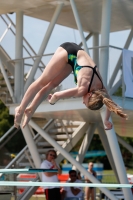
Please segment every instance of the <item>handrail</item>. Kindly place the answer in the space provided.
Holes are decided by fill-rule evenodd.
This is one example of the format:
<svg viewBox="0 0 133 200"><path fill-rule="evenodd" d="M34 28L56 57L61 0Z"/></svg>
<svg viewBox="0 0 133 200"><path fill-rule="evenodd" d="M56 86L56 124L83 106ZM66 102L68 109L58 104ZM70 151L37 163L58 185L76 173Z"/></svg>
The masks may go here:
<svg viewBox="0 0 133 200"><path fill-rule="evenodd" d="M28 148L28 145L26 145L17 155L5 168L6 169L10 168L21 156L22 155L24 154L25 150L29 149ZM33 139L35 140L36 139L40 136L39 132Z"/></svg>
<svg viewBox="0 0 133 200"><path fill-rule="evenodd" d="M36 55L36 56L25 57L17 59L8 60L7 62L16 62L16 61L28 59L33 58L37 58L45 56L50 56L55 54L53 53L48 53L50 54L45 54L40 56Z"/></svg>
<svg viewBox="0 0 133 200"><path fill-rule="evenodd" d="M32 51L35 55L37 55L33 48L31 46L23 36L23 39ZM7 14L5 14L9 21L11 22L15 29L16 29L16 26ZM40 61L43 66L45 67L45 64L41 61ZM25 50L26 50L26 49L25 48ZM28 52L27 51L27 53L28 53ZM30 53L29 54L30 56Z"/></svg>
<svg viewBox="0 0 133 200"><path fill-rule="evenodd" d="M37 55L33 48L32 48L25 38L23 37L24 42L27 44L30 49L34 54L35 55ZM14 27L15 28L16 28L15 24L13 22L7 14L5 14L5 15ZM31 57L33 60L34 62L34 60L31 55L27 48L23 45L23 47L26 51ZM2 21L3 20L4 21L7 26L8 26L8 23L7 22L1 14ZM11 27L10 28L11 32L15 35L15 33ZM44 63L41 61L40 61L44 68L45 67L46 67ZM42 71L41 67L40 70Z"/></svg>
<svg viewBox="0 0 133 200"><path fill-rule="evenodd" d="M5 168L6 169L11 168L11 167L21 156L25 151L26 150L28 149L28 145L26 145L17 155ZM49 125L50 124L54 121L53 120L52 118L51 120L49 120L47 124L43 127L44 130L47 129L47 128ZM40 135L38 132L37 135L33 137L33 140L37 140L37 139Z"/></svg>
<svg viewBox="0 0 133 200"><path fill-rule="evenodd" d="M16 129L11 135L7 137L7 139L3 142L2 143L0 146L0 150L3 146L4 147L5 144L16 134L19 130L20 129Z"/></svg>
<svg viewBox="0 0 133 200"><path fill-rule="evenodd" d="M89 49L94 49L99 48L97 49L104 48L108 47L109 49L109 47L112 48L120 50L123 50L123 48L118 47L111 45L106 45L102 46L97 46L87 48Z"/></svg>
<svg viewBox="0 0 133 200"><path fill-rule="evenodd" d="M13 125L0 139L0 143L10 134L8 133L12 133L10 132L16 128L14 127Z"/></svg>

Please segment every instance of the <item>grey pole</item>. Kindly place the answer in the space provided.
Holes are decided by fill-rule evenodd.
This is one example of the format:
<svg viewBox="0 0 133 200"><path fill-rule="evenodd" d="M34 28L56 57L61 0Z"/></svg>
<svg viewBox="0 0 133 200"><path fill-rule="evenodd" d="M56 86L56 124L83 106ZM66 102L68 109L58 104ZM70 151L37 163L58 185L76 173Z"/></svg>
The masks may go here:
<svg viewBox="0 0 133 200"><path fill-rule="evenodd" d="M108 46L109 44L110 25L111 13L111 8L112 0L102 0L102 14L101 31L101 46ZM99 69L102 77L103 78L103 82L106 88L107 84L108 67L109 50L109 48L107 47L104 48L101 48L100 53L100 65Z"/></svg>
<svg viewBox="0 0 133 200"><path fill-rule="evenodd" d="M28 125L23 129L22 127L21 129L23 133L25 139L31 155L34 162L36 168L40 168L41 162L40 156L39 154L36 146L32 136Z"/></svg>
<svg viewBox="0 0 133 200"><path fill-rule="evenodd" d="M93 35L91 31L85 38L85 41L88 41L92 36ZM81 42L77 45L82 46L84 44Z"/></svg>
<svg viewBox="0 0 133 200"><path fill-rule="evenodd" d="M90 124L89 128L87 129L89 130L87 130L82 143L81 145L77 156L76 159L79 163L82 163L84 159L86 153L88 149L90 144L93 137L93 136L95 129L95 124Z"/></svg>
<svg viewBox="0 0 133 200"><path fill-rule="evenodd" d="M74 0L70 0L71 5L73 12L76 22L80 35L82 43L83 43L84 50L89 54L89 53L85 39L82 27L78 13L75 3L75 1Z"/></svg>
<svg viewBox="0 0 133 200"><path fill-rule="evenodd" d="M113 127L111 130L106 130L106 132L107 138L109 143L113 158L114 158L114 160L116 168L119 178L121 184L129 184L127 177L125 168L121 154L120 149L118 144L116 135ZM125 199L132 200L132 196L131 189L123 188L123 192L125 197ZM100 111L103 123L104 123L105 115L106 110L105 105Z"/></svg>
<svg viewBox="0 0 133 200"><path fill-rule="evenodd" d="M99 67L99 48L96 49L95 47L93 50L93 59L97 66ZM99 46L99 34L98 33L94 33L93 36L93 47L98 46Z"/></svg>
<svg viewBox="0 0 133 200"><path fill-rule="evenodd" d="M23 61L21 60L15 62L15 71L14 78L15 76L14 85L14 90L15 96L14 94L16 101L16 103L18 103L22 100L19 98L23 96L24 84L24 70ZM16 13L16 36L15 53L15 59L21 59L23 56L23 12L20 11Z"/></svg>
<svg viewBox="0 0 133 200"><path fill-rule="evenodd" d="M118 182L120 182L119 179L117 171L115 165L111 151L109 145L106 134L104 129L99 126L97 127L99 135L105 150L107 154L107 156L109 160L111 166L117 178Z"/></svg>
<svg viewBox="0 0 133 200"><path fill-rule="evenodd" d="M55 25L60 13L62 8L64 4L62 3L58 4L58 5L55 11L51 21L48 27L47 31L45 35L42 43L37 56L39 56L35 61L29 76L26 82L24 89L25 92L29 86L32 82L34 78L34 76L38 67L39 63L40 63L41 59L46 47L48 42L53 30Z"/></svg>
<svg viewBox="0 0 133 200"><path fill-rule="evenodd" d="M16 101L14 97L14 93L11 86L10 82L7 76L7 74L1 61L0 59L0 66L1 72L4 78L8 89L13 102L14 104Z"/></svg>
<svg viewBox="0 0 133 200"><path fill-rule="evenodd" d="M82 172L87 178L93 182L98 183L100 183L96 178L89 173L87 171L84 167L80 164L67 152L54 140L51 138L49 134L48 134L43 130L36 124L35 124L31 119L29 123L30 125L30 126L34 128L36 131L56 149L67 159L75 166L76 166L78 170ZM117 199L110 191L105 188L100 188L101 191L108 197L112 200L117 200ZM25 126L24 130L26 128Z"/></svg>
<svg viewBox="0 0 133 200"><path fill-rule="evenodd" d="M87 130L82 143L79 150L78 154L76 158L76 162L77 161L82 164L85 157L85 155L89 147L93 137L96 126L95 124L90 124L89 128L87 129L89 130ZM72 168L76 170L76 168L75 166ZM96 191L95 190L94 195L96 195ZM93 189L96 190L96 188ZM95 196L94 199L96 198Z"/></svg>

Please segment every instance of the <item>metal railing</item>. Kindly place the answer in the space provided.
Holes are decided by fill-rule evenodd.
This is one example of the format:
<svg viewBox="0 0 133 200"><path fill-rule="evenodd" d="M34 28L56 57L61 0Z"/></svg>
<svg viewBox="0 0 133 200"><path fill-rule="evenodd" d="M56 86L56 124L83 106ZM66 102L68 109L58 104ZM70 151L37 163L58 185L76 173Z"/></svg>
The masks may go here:
<svg viewBox="0 0 133 200"><path fill-rule="evenodd" d="M7 14L2 15L0 16L1 18L7 26L8 29L7 30L3 37L1 38L1 42L2 40L7 32L8 32L9 29L15 37L16 34L14 30L13 30L11 26L13 26L16 30L16 26L11 19ZM37 56L36 52L34 50L25 38L23 36L23 40L26 44L28 48L27 49L25 45L23 45L23 47L32 60L34 61L34 57L35 56ZM43 68L45 68L45 64L41 61L39 62L42 64ZM33 54L34 55L33 57L31 53L30 54L30 50ZM8 24L8 20L10 23L11 24ZM41 67L40 70L42 71ZM28 49L29 47L29 51Z"/></svg>
<svg viewBox="0 0 133 200"><path fill-rule="evenodd" d="M0 149L5 146L10 139L20 130L18 129L16 129L13 125L0 139ZM10 134L11 134L11 135L10 136Z"/></svg>

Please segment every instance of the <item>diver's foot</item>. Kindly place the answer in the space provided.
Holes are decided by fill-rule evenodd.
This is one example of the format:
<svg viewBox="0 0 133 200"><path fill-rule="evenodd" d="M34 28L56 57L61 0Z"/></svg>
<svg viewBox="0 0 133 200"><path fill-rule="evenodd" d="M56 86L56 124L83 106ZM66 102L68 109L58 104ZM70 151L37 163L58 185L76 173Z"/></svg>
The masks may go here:
<svg viewBox="0 0 133 200"><path fill-rule="evenodd" d="M23 128L27 125L31 118L33 114L30 108L26 108L24 115L23 125L22 126Z"/></svg>
<svg viewBox="0 0 133 200"><path fill-rule="evenodd" d="M21 122L23 113L22 112L20 108L20 106L19 106L15 108L15 113L14 126L15 127L18 129Z"/></svg>

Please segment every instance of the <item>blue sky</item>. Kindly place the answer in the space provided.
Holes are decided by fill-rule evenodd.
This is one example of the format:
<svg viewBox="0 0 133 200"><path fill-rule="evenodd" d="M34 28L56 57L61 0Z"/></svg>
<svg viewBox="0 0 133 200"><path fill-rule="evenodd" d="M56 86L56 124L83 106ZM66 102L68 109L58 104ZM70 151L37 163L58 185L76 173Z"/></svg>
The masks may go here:
<svg viewBox="0 0 133 200"><path fill-rule="evenodd" d="M36 50L37 53L39 49L49 24L49 22L48 22L34 18L24 16L24 36L35 50ZM65 27L58 25L56 25L52 34L49 42L46 49L46 53L52 52L53 51L54 52L58 46L62 43L67 41L79 43L81 41L80 38L79 32L77 30ZM129 32L129 30L125 30L125 31L111 33L110 36L110 45L113 45L119 47L123 47ZM92 44L92 40L91 38L88 42L88 47L90 46L91 48ZM15 14L11 15L9 15L15 23ZM133 44L132 42L130 49L132 50L133 48ZM84 33L85 36L88 33Z"/></svg>
<svg viewBox="0 0 133 200"><path fill-rule="evenodd" d="M35 51L38 53L40 47L49 24L49 22L48 22L34 18L24 16L24 36ZM80 43L80 36L78 31L74 29L69 28L58 25L55 25L54 31L53 31L50 39L46 48L45 53L54 53L54 52L60 44L67 41L71 42ZM110 35L110 45L111 45L123 48L129 33L129 29L125 31L118 32L112 33ZM10 35L12 34L8 33L2 42L2 45L11 56L12 59L15 59L15 37L14 37ZM110 48L109 65L109 69L108 76L110 77L120 54L122 52L119 50L117 50ZM92 38L87 42L88 46L88 47L92 47ZM3 24L3 29L0 29L0 38L6 26L4 25ZM14 22L15 22L15 14L11 15L9 15ZM45 64L47 64L50 58L50 57L45 58ZM133 48L133 42L132 42L129 49L132 50ZM85 37L88 33L84 33ZM24 54L24 57L28 56ZM91 55L91 50L90 53Z"/></svg>

